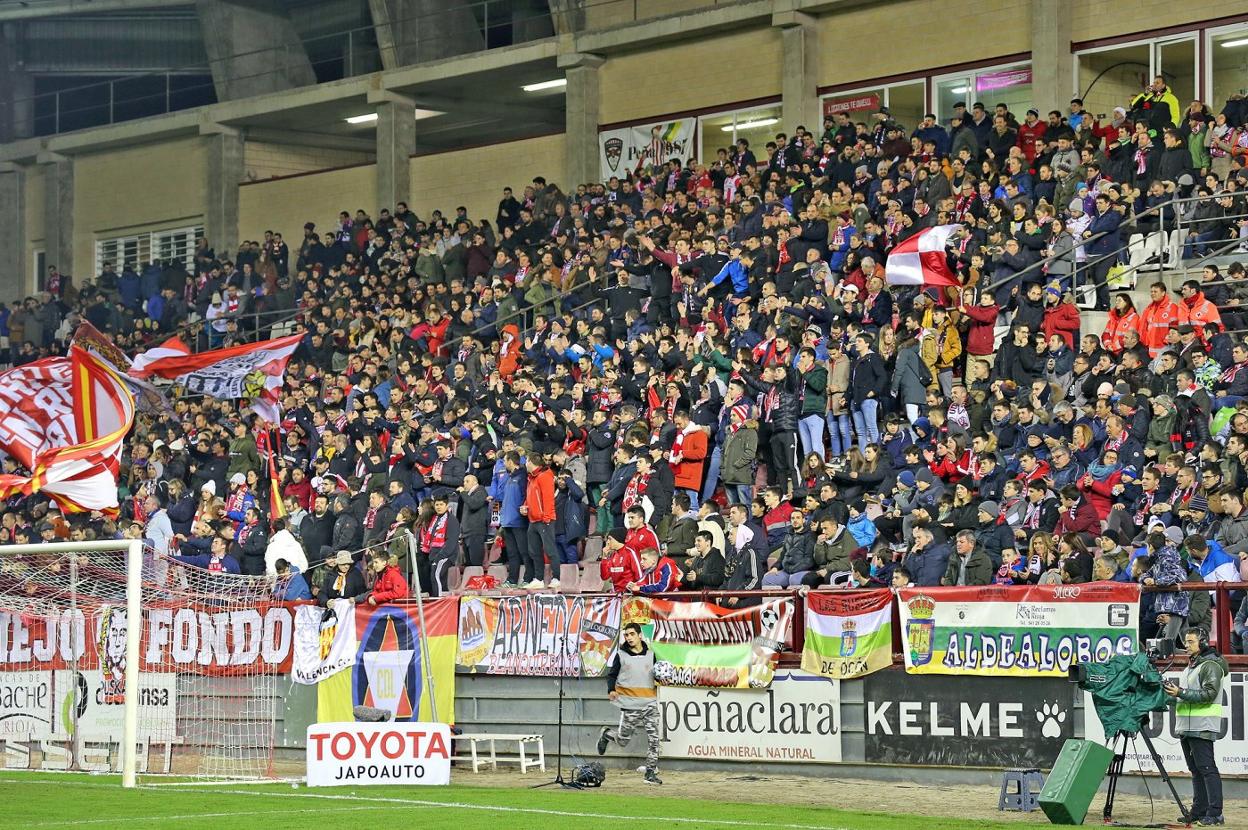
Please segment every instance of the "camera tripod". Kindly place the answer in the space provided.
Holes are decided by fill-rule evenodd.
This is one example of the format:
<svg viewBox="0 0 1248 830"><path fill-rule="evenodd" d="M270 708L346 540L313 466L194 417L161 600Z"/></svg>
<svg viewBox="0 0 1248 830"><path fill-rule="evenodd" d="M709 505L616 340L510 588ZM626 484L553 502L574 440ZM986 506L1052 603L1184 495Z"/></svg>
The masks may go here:
<svg viewBox="0 0 1248 830"><path fill-rule="evenodd" d="M1107 774L1108 783L1105 804L1103 810L1103 820L1106 825L1112 824L1112 816L1118 780L1123 774L1128 740L1129 736L1124 732L1119 732L1114 739L1114 746L1118 746L1118 740L1121 739L1122 751L1116 750ZM1191 824L1192 815L1184 804L1149 735L1142 728L1139 735L1143 740L1162 780L1168 787L1185 823Z"/></svg>

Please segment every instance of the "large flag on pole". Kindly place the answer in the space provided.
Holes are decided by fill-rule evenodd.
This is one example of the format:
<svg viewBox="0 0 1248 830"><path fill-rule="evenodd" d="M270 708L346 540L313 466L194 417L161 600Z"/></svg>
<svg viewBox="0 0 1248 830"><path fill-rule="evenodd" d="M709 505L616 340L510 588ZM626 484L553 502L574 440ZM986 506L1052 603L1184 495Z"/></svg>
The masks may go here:
<svg viewBox="0 0 1248 830"><path fill-rule="evenodd" d="M72 338L72 344L87 351L111 369L127 383L133 393L139 412L157 415L172 414L173 410L164 394L152 384L128 374L132 364L130 358L104 334L85 319L79 325Z"/></svg>
<svg viewBox="0 0 1248 830"><path fill-rule="evenodd" d="M123 440L133 424L135 402L126 382L104 362L80 347L71 346L70 358L46 358L0 375L0 448L28 471L29 475L0 475L0 498L41 493L53 499L65 513L97 510L114 514L118 506L117 485Z"/></svg>
<svg viewBox="0 0 1248 830"><path fill-rule="evenodd" d="M249 398L251 407L262 419L275 424L280 420L279 398L287 363L302 339L302 333L280 338L194 354L178 339L174 338L135 357L130 372L133 377L146 378L154 376L173 380L182 385L192 394L198 393L219 399Z"/></svg>
<svg viewBox="0 0 1248 830"><path fill-rule="evenodd" d="M948 238L961 229L961 225L953 224L928 228L908 238L895 246L888 255L885 269L887 283L898 285L945 286L959 287L960 283L948 265L945 249Z"/></svg>

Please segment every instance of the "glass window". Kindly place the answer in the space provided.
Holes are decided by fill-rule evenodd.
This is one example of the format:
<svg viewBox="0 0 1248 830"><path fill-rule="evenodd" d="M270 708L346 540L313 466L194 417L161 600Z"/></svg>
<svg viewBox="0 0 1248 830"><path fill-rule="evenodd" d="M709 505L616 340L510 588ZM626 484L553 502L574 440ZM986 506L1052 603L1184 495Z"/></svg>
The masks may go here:
<svg viewBox="0 0 1248 830"><path fill-rule="evenodd" d="M1156 52L1155 74L1161 74L1179 101L1180 112L1186 112L1190 104L1197 99L1195 62L1196 50L1196 40L1191 38L1155 44Z"/></svg>
<svg viewBox="0 0 1248 830"><path fill-rule="evenodd" d="M749 141L750 148L761 162L765 156L765 144L773 139L777 133L783 131L781 124L781 105L775 104L727 113L701 117L700 161L710 164L716 157L717 151L722 148L732 148L738 140L743 138Z"/></svg>
<svg viewBox="0 0 1248 830"><path fill-rule="evenodd" d="M890 86L887 90L887 105L894 120L904 127L907 137L918 127L926 111L925 104L925 83L921 79L914 82Z"/></svg>
<svg viewBox="0 0 1248 830"><path fill-rule="evenodd" d="M949 120L953 115L955 103L963 103L969 109L976 99L974 92L973 77L954 77L937 80L935 86L936 115L944 126L949 126Z"/></svg>
<svg viewBox="0 0 1248 830"><path fill-rule="evenodd" d="M997 70L981 71L975 75L976 100L984 103L987 112L991 115L998 104L1004 104L1020 123L1027 109L1032 106L1032 78L1030 66L1024 66Z"/></svg>
<svg viewBox="0 0 1248 830"><path fill-rule="evenodd" d="M1135 44L1112 49L1078 55L1078 88L1086 111L1094 115L1111 114L1115 107L1129 108L1130 101L1151 82L1150 46L1146 44Z"/></svg>
<svg viewBox="0 0 1248 830"><path fill-rule="evenodd" d="M1206 102L1214 113L1220 112L1231 95L1248 95L1248 27L1211 36L1210 58L1212 99Z"/></svg>

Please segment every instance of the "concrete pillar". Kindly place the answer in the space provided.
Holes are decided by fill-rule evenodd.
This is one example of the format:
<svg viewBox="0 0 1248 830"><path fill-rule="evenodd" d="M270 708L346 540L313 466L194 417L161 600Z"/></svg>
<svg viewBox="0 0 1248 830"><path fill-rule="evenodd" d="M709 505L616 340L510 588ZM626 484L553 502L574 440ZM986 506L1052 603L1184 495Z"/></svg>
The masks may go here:
<svg viewBox="0 0 1248 830"><path fill-rule="evenodd" d="M552 26L556 35L567 35L577 33L585 29L585 0L548 0L552 22Z"/></svg>
<svg viewBox="0 0 1248 830"><path fill-rule="evenodd" d="M599 70L606 58L592 54L572 53L558 56L559 66L564 69L567 82L565 100L565 128L566 180L561 183L564 192L574 192L577 185L601 180L598 137L600 88Z"/></svg>
<svg viewBox="0 0 1248 830"><path fill-rule="evenodd" d="M218 101L232 100L316 84L316 78L306 52L281 0L195 0Z"/></svg>
<svg viewBox="0 0 1248 830"><path fill-rule="evenodd" d="M376 124L376 178L377 204L393 210L398 202L410 202L411 185L410 168L410 159L416 148L415 104L412 100L392 93L370 93L369 100L376 105L378 117Z"/></svg>
<svg viewBox="0 0 1248 830"><path fill-rule="evenodd" d="M815 134L820 133L821 123L818 95L819 52L817 31L814 17L800 12L779 12L773 15L772 25L780 29L782 41L783 68L782 83L782 123L784 131L791 135L796 126L802 125Z"/></svg>
<svg viewBox="0 0 1248 830"><path fill-rule="evenodd" d="M232 258L237 250L240 233L239 224L239 186L245 176L244 157L245 138L240 131L219 124L203 124L200 130L207 154L206 183L205 236L219 258Z"/></svg>
<svg viewBox="0 0 1248 830"><path fill-rule="evenodd" d="M1032 100L1042 120L1051 109L1066 112L1070 100L1074 95L1074 73L1071 47L1073 0L1032 0L1031 12Z"/></svg>
<svg viewBox="0 0 1248 830"><path fill-rule="evenodd" d="M369 0L375 27L386 25L379 19L383 14L387 16L398 65L408 65L482 51L487 46L482 27L511 22L506 17L495 20L477 19L473 4L467 0Z"/></svg>
<svg viewBox="0 0 1248 830"><path fill-rule="evenodd" d="M29 272L26 262L27 243L25 213L25 169L15 163L0 164L0 301L7 304L28 294Z"/></svg>
<svg viewBox="0 0 1248 830"><path fill-rule="evenodd" d="M0 29L0 144L33 136L34 90L33 79L24 69L18 46L17 25L5 24Z"/></svg>
<svg viewBox="0 0 1248 830"><path fill-rule="evenodd" d="M36 157L43 174L45 187L44 228L46 262L48 266L56 266L61 273L76 277L75 284L81 285L86 277L94 277L94 263L78 263L80 274L75 271L74 254L74 163L70 158L49 152L43 152Z"/></svg>

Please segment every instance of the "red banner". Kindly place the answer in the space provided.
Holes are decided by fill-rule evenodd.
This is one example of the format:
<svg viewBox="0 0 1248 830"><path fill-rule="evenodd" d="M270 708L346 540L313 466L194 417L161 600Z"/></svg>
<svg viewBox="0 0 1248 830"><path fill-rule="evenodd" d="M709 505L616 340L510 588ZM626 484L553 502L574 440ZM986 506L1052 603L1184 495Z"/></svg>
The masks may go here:
<svg viewBox="0 0 1248 830"><path fill-rule="evenodd" d="M853 96L823 99L823 112L826 117L840 112L849 112L867 110L878 110L881 102L880 96L875 93L871 93Z"/></svg>
<svg viewBox="0 0 1248 830"><path fill-rule="evenodd" d="M290 670L294 629L295 603L263 603L227 611L206 607L151 608L145 611L141 645L141 671L218 675L286 673ZM0 671L77 669L98 669L121 676L124 672L127 617L124 605L103 606L86 611L66 610L56 617L39 617L0 609Z"/></svg>

